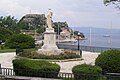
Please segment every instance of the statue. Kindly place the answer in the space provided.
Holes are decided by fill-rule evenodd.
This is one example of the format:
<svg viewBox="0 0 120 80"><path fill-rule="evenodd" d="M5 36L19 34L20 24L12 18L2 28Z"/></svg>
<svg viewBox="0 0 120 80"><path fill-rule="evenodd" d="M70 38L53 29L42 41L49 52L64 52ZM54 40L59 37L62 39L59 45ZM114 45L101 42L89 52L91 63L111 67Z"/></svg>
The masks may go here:
<svg viewBox="0 0 120 80"><path fill-rule="evenodd" d="M48 11L47 20L47 22L48 28L52 28L52 17L53 13L50 8Z"/></svg>

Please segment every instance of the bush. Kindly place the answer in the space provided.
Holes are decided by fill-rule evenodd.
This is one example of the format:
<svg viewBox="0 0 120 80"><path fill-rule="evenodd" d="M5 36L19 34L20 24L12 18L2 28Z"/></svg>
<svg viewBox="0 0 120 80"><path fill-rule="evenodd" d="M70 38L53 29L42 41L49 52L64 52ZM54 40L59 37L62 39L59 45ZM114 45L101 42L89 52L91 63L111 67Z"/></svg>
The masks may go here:
<svg viewBox="0 0 120 80"><path fill-rule="evenodd" d="M75 51L73 52L74 51L70 52L67 50L63 51L65 52L58 55L50 55L40 54L36 52L31 51L33 52L31 52L26 50L27 51L23 51L23 53L20 53L19 56L24 57L35 59L57 59L58 60L67 59L80 58L80 55L76 54Z"/></svg>
<svg viewBox="0 0 120 80"><path fill-rule="evenodd" d="M22 59L17 59L13 60L13 66L15 74L15 75L20 76L25 76L38 77L42 77L53 78L57 77L58 74L60 70L60 66L57 64L53 64L46 61L40 60L36 60Z"/></svg>
<svg viewBox="0 0 120 80"><path fill-rule="evenodd" d="M72 71L74 75L74 77L76 80L80 79L78 80L97 80L99 76L98 75L102 73L102 69L100 67L96 66L89 65L85 64L81 64L83 65L78 65L74 67L73 67Z"/></svg>
<svg viewBox="0 0 120 80"><path fill-rule="evenodd" d="M5 43L5 46L11 48L11 49L20 48L28 49L29 48L34 48L35 47L35 43L34 39L30 36L23 34L16 34L18 35L14 35L8 39Z"/></svg>
<svg viewBox="0 0 120 80"><path fill-rule="evenodd" d="M120 73L120 50L108 50L103 52L96 58L95 65L100 66L103 70L104 73Z"/></svg>
<svg viewBox="0 0 120 80"><path fill-rule="evenodd" d="M0 44L1 50L5 49L5 47L3 44L1 46Z"/></svg>
<svg viewBox="0 0 120 80"><path fill-rule="evenodd" d="M12 34L13 36L13 33L9 30L5 28L1 27L0 28L0 41L1 39L3 43L4 42L11 37Z"/></svg>

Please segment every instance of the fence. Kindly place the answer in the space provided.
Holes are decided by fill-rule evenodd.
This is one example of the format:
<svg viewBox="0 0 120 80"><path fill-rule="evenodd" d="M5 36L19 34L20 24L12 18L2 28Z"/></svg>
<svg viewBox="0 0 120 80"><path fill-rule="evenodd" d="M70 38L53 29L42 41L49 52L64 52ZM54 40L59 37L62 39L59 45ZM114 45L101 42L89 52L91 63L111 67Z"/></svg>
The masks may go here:
<svg viewBox="0 0 120 80"><path fill-rule="evenodd" d="M56 74L56 72L43 72L41 73L41 71L37 71L35 74L31 75L33 73L33 70L29 70L29 71L28 70L24 70L24 73L29 73L27 74L27 77L31 77L34 76L33 78L35 78L35 76L36 74L40 74L41 75L42 74L42 76L44 76L45 79L42 79L42 80L49 80L50 79L50 80L54 80L55 79L56 80L56 79L60 79L60 80L120 80L120 74L117 73L117 74L115 73L113 74L113 73L110 73L106 75L96 75L95 74L93 75L93 74L72 74L72 73L62 73L60 72L60 73L57 73L57 76L56 77L54 76L54 77L51 77L49 76L50 78L49 79L47 78L48 76L47 75ZM22 75L22 77L19 76L19 79L15 79L15 78L18 78L18 77L13 77L13 76L16 76L16 74L18 75L18 73L14 72L15 70L9 68L1 68L0 70L2 71L1 75L0 75L0 80L13 80L14 79L14 80L19 80L21 78L22 80L25 80L25 79L22 79L24 75L26 74ZM6 76L12 76L12 77L9 77L9 79L6 78ZM16 70L20 72L21 70ZM39 77L39 75L36 76L36 77ZM31 78L26 80L30 80ZM4 77L5 79L3 79ZM30 74L28 75L28 74ZM46 74L48 74L46 75ZM53 79L53 78L55 78ZM24 77L25 78L25 77ZM35 80L35 79L34 80ZM38 80L38 79L37 80ZM41 80L41 79L40 80Z"/></svg>
<svg viewBox="0 0 120 80"><path fill-rule="evenodd" d="M106 50L115 49L119 49L120 51L120 48L115 48L105 47L101 47L91 46L87 46L79 45L79 49L83 51L97 52L102 52ZM68 44L57 44L60 49L65 49L78 50L78 45Z"/></svg>

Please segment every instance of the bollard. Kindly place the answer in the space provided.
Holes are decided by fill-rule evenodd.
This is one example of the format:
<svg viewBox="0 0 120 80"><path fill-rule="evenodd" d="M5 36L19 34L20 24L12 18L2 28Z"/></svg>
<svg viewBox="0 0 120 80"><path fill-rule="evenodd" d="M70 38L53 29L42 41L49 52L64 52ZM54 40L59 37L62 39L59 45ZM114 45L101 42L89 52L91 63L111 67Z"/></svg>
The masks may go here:
<svg viewBox="0 0 120 80"><path fill-rule="evenodd" d="M82 58L82 50L80 50L80 54Z"/></svg>
<svg viewBox="0 0 120 80"><path fill-rule="evenodd" d="M23 49L19 48L16 48L16 55L21 52L23 52Z"/></svg>
<svg viewBox="0 0 120 80"><path fill-rule="evenodd" d="M0 74L2 74L2 70L1 65L0 63Z"/></svg>

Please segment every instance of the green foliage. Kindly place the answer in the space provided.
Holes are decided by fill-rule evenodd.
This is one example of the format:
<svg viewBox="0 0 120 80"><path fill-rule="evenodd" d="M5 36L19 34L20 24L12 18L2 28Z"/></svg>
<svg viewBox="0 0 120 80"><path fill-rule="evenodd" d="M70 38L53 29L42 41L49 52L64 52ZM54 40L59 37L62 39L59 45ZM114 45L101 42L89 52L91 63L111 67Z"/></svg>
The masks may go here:
<svg viewBox="0 0 120 80"><path fill-rule="evenodd" d="M14 35L8 39L5 43L5 46L11 48L12 49L17 48L21 48L25 49L30 48L34 48L35 46L34 42L35 43L34 39L30 36L23 34L16 34L18 35Z"/></svg>
<svg viewBox="0 0 120 80"><path fill-rule="evenodd" d="M24 76L39 77L51 77L52 78L57 77L58 74L60 70L60 66L57 64L53 64L46 61L40 60L36 60L22 59L16 59L14 60L13 61L13 67L16 75L20 76Z"/></svg>
<svg viewBox="0 0 120 80"><path fill-rule="evenodd" d="M110 4L114 4L116 8L118 8L120 11L120 0L104 0L104 4L107 6Z"/></svg>
<svg viewBox="0 0 120 80"><path fill-rule="evenodd" d="M1 27L0 30L0 40L2 40L2 42L5 42L13 33L9 30L5 28Z"/></svg>
<svg viewBox="0 0 120 80"><path fill-rule="evenodd" d="M102 69L100 67L91 65L83 64L82 65L78 65L74 67L73 67L72 71L74 72L72 73L79 74L101 74L102 73Z"/></svg>
<svg viewBox="0 0 120 80"><path fill-rule="evenodd" d="M0 45L1 50L2 50L6 47L4 45Z"/></svg>
<svg viewBox="0 0 120 80"><path fill-rule="evenodd" d="M102 69L100 67L91 65L83 64L82 65L78 65L73 67L72 71L76 80L80 79L81 80L97 80L98 78L97 74L98 75L102 73ZM96 76L95 77L95 75L96 75Z"/></svg>
<svg viewBox="0 0 120 80"><path fill-rule="evenodd" d="M0 19L1 23L0 21L0 26L5 28L9 30L13 33L20 33L19 27L17 25L17 19L14 18L14 16L4 16L6 17L1 16Z"/></svg>
<svg viewBox="0 0 120 80"><path fill-rule="evenodd" d="M63 30L61 30L61 26L60 22L56 22L52 23L54 24L53 28L54 26L54 31L58 33L56 34L61 34L59 33Z"/></svg>
<svg viewBox="0 0 120 80"><path fill-rule="evenodd" d="M70 51L72 52L68 51L65 50L64 53L62 53L58 55L50 55L40 54L36 52L32 51L33 52L26 50L24 50L23 53L20 53L19 56L24 57L35 59L53 59L54 61L54 59L58 60L67 59L80 58L80 55L76 54L76 51Z"/></svg>
<svg viewBox="0 0 120 80"><path fill-rule="evenodd" d="M45 32L45 28L43 27L41 27L37 29L37 33L41 33Z"/></svg>
<svg viewBox="0 0 120 80"><path fill-rule="evenodd" d="M85 35L82 33L78 31L74 31L74 35L76 35L77 37L78 33L80 33L80 37L83 38L85 38Z"/></svg>
<svg viewBox="0 0 120 80"><path fill-rule="evenodd" d="M103 70L103 72L107 73L105 72L110 73L120 73L120 50L109 50L102 52L97 58L95 62L95 65L100 66Z"/></svg>
<svg viewBox="0 0 120 80"><path fill-rule="evenodd" d="M23 22L18 22L18 25L20 29L24 30L28 30L28 26L29 27L27 23Z"/></svg>
<svg viewBox="0 0 120 80"><path fill-rule="evenodd" d="M0 53L12 52L15 52L17 50L13 49L9 49L3 48L5 49L0 49Z"/></svg>
<svg viewBox="0 0 120 80"><path fill-rule="evenodd" d="M104 0L104 4L112 2L120 2L120 0Z"/></svg>
<svg viewBox="0 0 120 80"><path fill-rule="evenodd" d="M19 24L21 29L24 30L34 30L36 26L36 29L43 28L45 28L46 23L46 19L45 14L40 14L42 15L36 14L28 14L24 16L20 19ZM42 33L42 32L41 31L41 33Z"/></svg>

